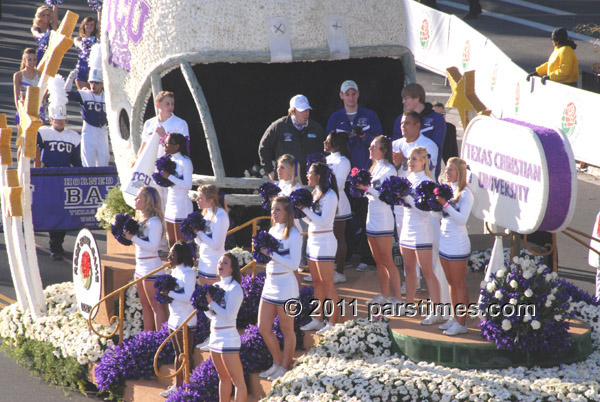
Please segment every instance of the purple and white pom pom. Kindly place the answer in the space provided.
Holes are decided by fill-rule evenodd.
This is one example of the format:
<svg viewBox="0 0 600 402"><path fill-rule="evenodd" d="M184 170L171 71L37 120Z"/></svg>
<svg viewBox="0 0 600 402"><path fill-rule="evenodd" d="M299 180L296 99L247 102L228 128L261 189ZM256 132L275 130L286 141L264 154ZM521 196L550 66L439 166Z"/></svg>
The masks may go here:
<svg viewBox="0 0 600 402"><path fill-rule="evenodd" d="M196 231L204 231L206 227L206 221L204 217L200 211L194 211L187 216L183 221L180 226L181 234L186 238L190 240L196 238Z"/></svg>
<svg viewBox="0 0 600 402"><path fill-rule="evenodd" d="M259 194L262 199L262 208L269 212L270 212L271 198L277 196L281 191L280 187L270 182L266 182L261 185L258 190Z"/></svg>
<svg viewBox="0 0 600 402"><path fill-rule="evenodd" d="M97 12L100 12L102 9L103 4L103 0L88 0L88 4L91 9Z"/></svg>
<svg viewBox="0 0 600 402"><path fill-rule="evenodd" d="M45 2L48 6L52 7L53 6L57 6L62 4L64 0L45 0Z"/></svg>
<svg viewBox="0 0 600 402"><path fill-rule="evenodd" d="M252 242L253 250L252 255L254 260L259 263L264 264L268 263L272 258L262 253L260 249L266 248L269 255L279 249L280 242L276 239L266 231L261 231L256 235L252 237Z"/></svg>

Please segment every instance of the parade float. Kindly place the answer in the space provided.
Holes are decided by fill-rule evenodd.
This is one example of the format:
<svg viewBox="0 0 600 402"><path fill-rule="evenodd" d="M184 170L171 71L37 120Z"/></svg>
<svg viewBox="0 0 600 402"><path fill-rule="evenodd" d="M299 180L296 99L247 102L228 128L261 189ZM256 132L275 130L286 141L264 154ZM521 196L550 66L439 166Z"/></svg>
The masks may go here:
<svg viewBox="0 0 600 402"><path fill-rule="evenodd" d="M261 181L241 178L243 169L254 162L258 140L270 122L285 113L288 99L297 92L307 94L317 115L326 116L334 108L340 82L349 77L361 82L361 97L387 121L393 121L400 107L397 94L414 66L408 48L403 3L388 1L306 1L293 4L288 0L249 4L228 0L217 3L204 1L106 0L102 11L103 57L111 142L122 184L131 182L144 119L154 115L152 96L164 89L176 92L176 114L189 121L196 185L210 182L229 189L255 189ZM436 343L434 355L426 352L427 342L412 348L418 336L389 329L403 319L350 320L329 332L317 345L298 358L294 368L275 383L266 400L522 400L599 400L598 373L600 332L597 303L593 298L559 279L536 258L518 258L504 262L502 247L492 250L486 281L482 286L482 302L505 298L509 305L531 300L540 305L540 315L516 321L482 321L481 330L490 334L483 350L464 355L477 360L460 361L455 342ZM166 331L141 332L140 304L132 287L127 293L122 339L105 339L90 332L73 284L52 285L42 293L35 280L37 260L26 263L28 240L21 237L20 225L27 226L27 175L3 183L3 219L14 229L7 234L16 253L10 255L14 285L23 291L18 303L0 311L0 334L6 346L33 358L37 350L44 350L44 361L31 366L55 377L68 377L62 384L89 390L92 382L115 398L121 397L126 380L152 377L153 350L166 338ZM470 182L480 200L476 213L496 226L527 234L541 227L554 232L567 226L575 206L576 182L569 145L561 131L548 132L517 123L479 116L468 127L462 153L474 167ZM258 371L270 366L251 320L260 290L260 276L246 278L248 308L240 325L249 347L245 363L249 371ZM218 383L215 370L208 359L194 370L190 382L169 397L169 401L216 400ZM486 111L474 100L474 84L460 85L461 78L474 76L465 71L463 76L453 75L454 107L465 106L465 127L472 114ZM567 319L581 319L577 354L572 352L571 335L563 331L558 344L535 345L536 331L547 335L566 328ZM520 157L508 142L491 143L483 132L502 129L527 138ZM503 349L528 355L524 361L496 360L489 349ZM561 350L541 368L529 352L551 353ZM250 195L231 196L228 201L245 205L257 202ZM554 170L546 161L557 154L563 169ZM86 258L77 258L73 270L85 273ZM101 333L114 331L115 323L94 328ZM36 125L22 126L25 143ZM5 150L7 129L4 121L0 142ZM129 392L125 400L152 400ZM37 106L30 105L31 122L35 122ZM78 286L90 280L84 275L76 278ZM5 171L11 162L4 155L1 162ZM168 349L158 360L165 361L171 357ZM504 162L495 167L497 153ZM482 367L481 357L492 363ZM480 338L473 328L469 336ZM305 291L305 303L312 297Z"/></svg>

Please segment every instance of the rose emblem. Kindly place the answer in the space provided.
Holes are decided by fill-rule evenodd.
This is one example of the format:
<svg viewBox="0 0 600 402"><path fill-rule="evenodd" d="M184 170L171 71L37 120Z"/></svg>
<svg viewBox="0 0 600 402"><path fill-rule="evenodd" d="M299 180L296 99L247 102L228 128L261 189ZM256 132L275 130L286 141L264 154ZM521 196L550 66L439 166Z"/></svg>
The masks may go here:
<svg viewBox="0 0 600 402"><path fill-rule="evenodd" d="M430 34L429 31L429 21L425 18L422 22L420 33L420 41L421 45L424 49L428 47L427 46Z"/></svg>
<svg viewBox="0 0 600 402"><path fill-rule="evenodd" d="M567 136L571 136L575 130L577 122L577 112L575 103L570 102L564 110L561 123L561 127Z"/></svg>
<svg viewBox="0 0 600 402"><path fill-rule="evenodd" d="M88 251L83 251L80 261L80 265L81 277L82 283L85 289L89 289L91 282L91 259Z"/></svg>
<svg viewBox="0 0 600 402"><path fill-rule="evenodd" d="M494 66L494 67L491 79L491 91L493 92L495 88L495 86L497 82L498 69L498 65L497 62Z"/></svg>
<svg viewBox="0 0 600 402"><path fill-rule="evenodd" d="M520 104L520 85L518 82L516 86L515 103L515 113L518 113Z"/></svg>

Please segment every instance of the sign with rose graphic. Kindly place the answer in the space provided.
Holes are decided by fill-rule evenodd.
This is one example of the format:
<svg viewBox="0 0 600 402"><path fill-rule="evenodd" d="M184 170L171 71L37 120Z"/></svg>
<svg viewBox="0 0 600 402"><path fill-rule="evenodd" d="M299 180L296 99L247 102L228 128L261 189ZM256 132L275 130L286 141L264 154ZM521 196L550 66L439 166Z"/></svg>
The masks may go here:
<svg viewBox="0 0 600 402"><path fill-rule="evenodd" d="M100 299L102 287L102 275L100 257L100 253L92 233L87 229L82 229L79 233L75 243L73 258L73 281L79 310L87 319L91 309Z"/></svg>
<svg viewBox="0 0 600 402"><path fill-rule="evenodd" d="M422 22L419 35L420 43L422 48L426 50L428 48L429 42L430 37L429 22L427 18L425 18Z"/></svg>
<svg viewBox="0 0 600 402"><path fill-rule="evenodd" d="M471 60L471 45L469 40L467 40L464 45L462 61L462 65L465 70L468 68L470 60Z"/></svg>
<svg viewBox="0 0 600 402"><path fill-rule="evenodd" d="M561 121L561 128L566 135L570 138L575 131L577 123L577 110L576 106L574 102L570 102L563 111L563 115Z"/></svg>

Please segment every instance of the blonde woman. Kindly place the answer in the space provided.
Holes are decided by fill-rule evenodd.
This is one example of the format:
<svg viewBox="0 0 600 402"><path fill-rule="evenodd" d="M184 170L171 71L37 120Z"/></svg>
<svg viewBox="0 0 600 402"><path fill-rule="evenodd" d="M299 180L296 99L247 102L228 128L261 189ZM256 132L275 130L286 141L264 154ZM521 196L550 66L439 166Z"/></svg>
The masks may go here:
<svg viewBox="0 0 600 402"><path fill-rule="evenodd" d="M153 187L145 186L140 189L135 199L136 219L140 225L140 229L138 233L125 232L124 236L135 244L136 252L136 260L135 279L144 276L163 265L158 253L160 241L165 231L161 197ZM165 274L161 271L136 284L142 307L144 330L159 330L168 317L167 307L156 300L154 296L156 292L154 281L158 275Z"/></svg>
<svg viewBox="0 0 600 402"><path fill-rule="evenodd" d="M19 101L24 100L26 95L27 87L32 86L39 86L40 72L36 69L37 61L36 50L32 48L27 48L23 51L20 70L13 75L14 97L15 107L17 111L15 118L15 124L19 124L19 115L18 113ZM40 117L45 121L46 119L43 110L44 112L43 105L40 109Z"/></svg>
<svg viewBox="0 0 600 402"><path fill-rule="evenodd" d="M225 241L230 222L227 211L219 199L219 189L213 185L203 185L199 190L198 196L196 200L198 206L203 212L204 217L206 221L206 227L205 231L198 231L195 240L199 247L198 260L198 274L201 284L212 284L217 282L217 264L220 258L225 252Z"/></svg>
<svg viewBox="0 0 600 402"><path fill-rule="evenodd" d="M454 199L447 200L439 196L435 197L443 207L443 213L435 213L441 219L439 253L442 266L450 287L450 296L453 307L459 304L469 305L469 297L466 285L467 261L471 254L471 246L466 225L474 200L473 194L467 185L467 165L465 161L457 157L452 157L448 161L445 171L445 182L452 186ZM453 317L440 327L446 335L453 336L469 332L466 326L466 315Z"/></svg>
<svg viewBox="0 0 600 402"><path fill-rule="evenodd" d="M51 10L47 5L41 5L36 11L31 28L31 32L36 41L37 47L37 52L36 54L38 62L41 60L49 44L50 31L58 29L58 6L54 5Z"/></svg>
<svg viewBox="0 0 600 402"><path fill-rule="evenodd" d="M403 199L406 204L403 216L403 220L400 238L400 246L406 272L406 303L414 303L417 284L416 265L417 261L426 280L429 296L433 303L440 303L440 288L438 280L433 271L433 258L432 253L434 237L432 231L429 212L420 210L415 207L413 195L409 195ZM409 154L407 163L409 172L408 179L412 184L413 191L421 183L425 181L434 181L430 170L427 149L423 147L415 147ZM433 325L441 322L443 317L435 311L430 311L426 318L420 323L424 325Z"/></svg>
<svg viewBox="0 0 600 402"><path fill-rule="evenodd" d="M298 175L299 169L296 159L291 154L283 154L277 161L277 175L279 179L277 184L281 190L280 195L288 197L293 191L302 187L301 181Z"/></svg>
<svg viewBox="0 0 600 402"><path fill-rule="evenodd" d="M258 316L258 328L273 358L273 365L267 370L260 373L260 377L274 380L283 375L291 366L296 344L296 339L294 331L294 317L285 313L284 306L289 298L299 298L298 267L300 262L302 241L300 234L294 225L294 212L290 200L286 197L278 196L272 202L271 207L272 227L268 232L280 242L280 247L269 255L266 249L261 249L262 253L272 257L266 267L267 276L261 297ZM278 316L284 339L283 355L278 340L273 331L273 323L276 316Z"/></svg>

